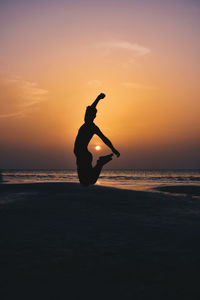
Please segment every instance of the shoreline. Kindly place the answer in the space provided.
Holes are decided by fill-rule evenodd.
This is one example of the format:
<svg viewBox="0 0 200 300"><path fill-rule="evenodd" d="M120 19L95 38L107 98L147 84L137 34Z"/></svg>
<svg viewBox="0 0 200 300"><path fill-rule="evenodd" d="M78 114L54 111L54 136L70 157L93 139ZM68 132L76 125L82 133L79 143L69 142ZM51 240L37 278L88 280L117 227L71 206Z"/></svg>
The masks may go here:
<svg viewBox="0 0 200 300"><path fill-rule="evenodd" d="M116 190L134 192L157 192L173 194L185 194L189 195L200 196L200 185L194 184L162 184L149 186L143 189L142 188L138 189L125 188L121 185L117 186L111 185L105 185L101 184L91 185L86 187L77 182L58 182L54 181L50 182L15 182L17 183L10 182L6 182L2 181L0 184L0 193L3 191L9 191L16 190L16 191L21 189L30 190L35 188L40 190L48 188L58 189L60 188L63 192L67 189L76 189L85 191L93 189L101 189Z"/></svg>

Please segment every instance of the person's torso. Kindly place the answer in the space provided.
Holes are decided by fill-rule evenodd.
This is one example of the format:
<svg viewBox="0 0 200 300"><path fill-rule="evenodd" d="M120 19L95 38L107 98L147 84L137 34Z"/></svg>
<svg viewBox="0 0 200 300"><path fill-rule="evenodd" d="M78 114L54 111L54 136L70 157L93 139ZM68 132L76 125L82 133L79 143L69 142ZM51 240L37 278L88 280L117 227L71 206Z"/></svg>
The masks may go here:
<svg viewBox="0 0 200 300"><path fill-rule="evenodd" d="M87 147L89 143L93 136L96 132L97 126L93 123L89 123L91 124L84 123L80 128L78 132L78 134L75 141L74 150L75 155L77 152L87 150Z"/></svg>

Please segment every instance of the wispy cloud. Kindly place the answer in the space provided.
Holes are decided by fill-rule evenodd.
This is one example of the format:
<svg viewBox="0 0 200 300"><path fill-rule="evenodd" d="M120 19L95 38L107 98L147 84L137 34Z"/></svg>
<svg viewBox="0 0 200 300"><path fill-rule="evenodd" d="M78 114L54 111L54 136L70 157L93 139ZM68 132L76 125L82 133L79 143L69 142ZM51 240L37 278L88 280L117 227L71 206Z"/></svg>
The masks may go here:
<svg viewBox="0 0 200 300"><path fill-rule="evenodd" d="M157 88L154 86L146 85L135 82L122 82L121 85L127 88L136 89L142 89L153 90Z"/></svg>
<svg viewBox="0 0 200 300"><path fill-rule="evenodd" d="M1 106L0 114L0 118L7 118L20 117L24 116L28 112L30 108L34 107L41 102L47 99L48 90L43 89L38 87L36 83L24 80L20 78L0 78L0 108Z"/></svg>
<svg viewBox="0 0 200 300"><path fill-rule="evenodd" d="M11 114L7 113L8 114L4 113L6 114L2 113L4 114L0 114L0 119L6 118L17 117L22 116L22 113L21 112L18 112L14 113L9 113Z"/></svg>
<svg viewBox="0 0 200 300"><path fill-rule="evenodd" d="M98 88L102 86L102 81L98 80L91 80L87 82L87 85L94 88Z"/></svg>
<svg viewBox="0 0 200 300"><path fill-rule="evenodd" d="M113 50L115 49L119 49L129 51L133 53L134 55L139 56L143 56L150 53L150 49L147 47L140 45L137 43L133 43L126 41L112 41L108 42L104 42L96 44L96 47L101 48Z"/></svg>

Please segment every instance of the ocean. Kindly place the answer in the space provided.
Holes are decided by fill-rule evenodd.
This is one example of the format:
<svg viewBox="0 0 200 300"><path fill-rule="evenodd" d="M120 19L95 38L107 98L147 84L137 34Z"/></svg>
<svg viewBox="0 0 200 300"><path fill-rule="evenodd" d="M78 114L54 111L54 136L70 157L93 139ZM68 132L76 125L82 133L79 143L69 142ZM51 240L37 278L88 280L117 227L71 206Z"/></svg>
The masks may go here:
<svg viewBox="0 0 200 300"><path fill-rule="evenodd" d="M200 169L186 170L141 170L103 170L99 179L96 184L103 186L107 186L125 189L136 190L150 190L155 187L165 185L200 185ZM3 182L8 184L13 183L26 183L49 182L78 182L78 179L76 170L66 170L2 170L1 174L3 178Z"/></svg>

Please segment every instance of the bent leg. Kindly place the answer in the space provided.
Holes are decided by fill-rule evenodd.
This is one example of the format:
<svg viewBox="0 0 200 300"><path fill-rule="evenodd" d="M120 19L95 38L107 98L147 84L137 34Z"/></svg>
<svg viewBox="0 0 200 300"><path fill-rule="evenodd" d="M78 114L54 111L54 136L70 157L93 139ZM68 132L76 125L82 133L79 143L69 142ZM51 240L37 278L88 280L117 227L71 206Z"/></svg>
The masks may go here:
<svg viewBox="0 0 200 300"><path fill-rule="evenodd" d="M90 185L90 181L92 170L92 154L88 151L82 151L76 155L77 159L76 161L77 167L78 177L81 184L86 186L89 185Z"/></svg>
<svg viewBox="0 0 200 300"><path fill-rule="evenodd" d="M86 186L90 185L92 170L93 170L92 167L90 168L77 168L78 176L80 183L81 184L85 186Z"/></svg>
<svg viewBox="0 0 200 300"><path fill-rule="evenodd" d="M92 185L94 185L98 179L100 175L102 169L105 164L112 160L113 153L109 155L103 156L99 158L95 167L92 167L92 163L91 165L92 159L92 155L89 160L84 160L84 162L79 160L79 162L77 159L77 170L80 183L85 186Z"/></svg>
<svg viewBox="0 0 200 300"><path fill-rule="evenodd" d="M102 169L104 165L108 163L108 162L112 160L113 153L109 155L103 156L99 158L96 165L92 170L90 181L90 184L94 185L98 179L100 175Z"/></svg>

